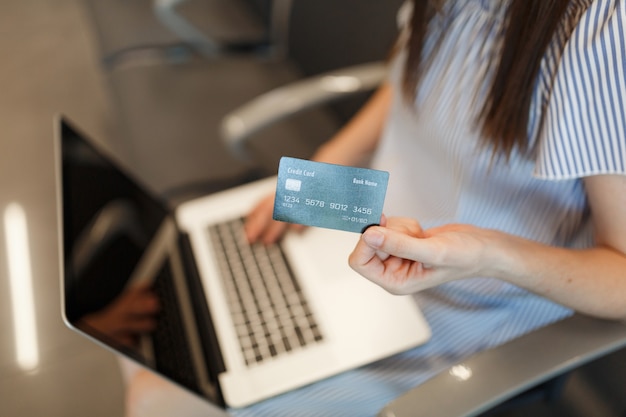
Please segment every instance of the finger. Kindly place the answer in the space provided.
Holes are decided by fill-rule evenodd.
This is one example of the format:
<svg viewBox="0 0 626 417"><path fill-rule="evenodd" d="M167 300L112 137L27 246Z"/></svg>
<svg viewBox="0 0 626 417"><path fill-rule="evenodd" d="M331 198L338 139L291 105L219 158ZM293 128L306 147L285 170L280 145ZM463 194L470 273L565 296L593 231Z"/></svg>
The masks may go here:
<svg viewBox="0 0 626 417"><path fill-rule="evenodd" d="M113 335L113 339L118 343L123 346L133 349L137 347L138 341L137 337L134 335L130 334L120 334L118 335Z"/></svg>
<svg viewBox="0 0 626 417"><path fill-rule="evenodd" d="M384 267L382 263L381 255L383 258L387 254L379 254L379 251L371 246L361 236L361 238L352 252L349 257L349 263L350 267L360 274L368 278L375 276L381 272Z"/></svg>
<svg viewBox="0 0 626 417"><path fill-rule="evenodd" d="M151 293L145 293L136 298L131 305L129 313L139 315L153 314L157 313L160 309L160 300L155 294Z"/></svg>
<svg viewBox="0 0 626 417"><path fill-rule="evenodd" d="M268 216L263 216L260 212L256 212L253 216L248 216L245 221L244 225L244 229L248 242L253 243L257 242L265 232L268 227L271 220Z"/></svg>
<svg viewBox="0 0 626 417"><path fill-rule="evenodd" d="M296 223L289 225L289 229L297 233L299 233L306 229L306 226L299 224L294 224Z"/></svg>
<svg viewBox="0 0 626 417"><path fill-rule="evenodd" d="M133 314L156 313L160 308L160 302L158 296L148 287L143 285L141 286L131 287L122 294L117 300L114 308L122 314Z"/></svg>
<svg viewBox="0 0 626 417"><path fill-rule="evenodd" d="M406 234L415 237L425 237L422 229L420 223L413 219L409 218L395 217L391 217L387 222L386 227Z"/></svg>
<svg viewBox="0 0 626 417"><path fill-rule="evenodd" d="M375 247L372 248L376 249L375 253L378 258L382 261L384 261L389 258L390 254L383 251L379 250ZM381 221L384 221L384 224L381 224L380 227L384 227L387 222L387 220L385 216L381 217ZM380 226L376 226L372 225L372 226L366 229L366 231L373 227L378 227ZM368 244L368 240L364 240L365 243Z"/></svg>
<svg viewBox="0 0 626 417"><path fill-rule="evenodd" d="M441 251L431 239L417 238L398 231L387 228L376 227L368 229L361 238L373 249L396 257L411 260L430 265L436 265L438 256Z"/></svg>
<svg viewBox="0 0 626 417"><path fill-rule="evenodd" d="M244 228L248 241L253 243L259 240L269 226L272 221L273 206L274 198L272 194L262 199L247 216L245 221Z"/></svg>
<svg viewBox="0 0 626 417"><path fill-rule="evenodd" d="M266 229L263 234L259 239L264 244L268 245L277 242L283 235L287 229L290 225L289 223L281 222L272 220L268 227Z"/></svg>
<svg viewBox="0 0 626 417"><path fill-rule="evenodd" d="M136 333L147 333L155 330L157 326L157 319L153 316L136 316L126 321L123 325L123 330L127 332Z"/></svg>

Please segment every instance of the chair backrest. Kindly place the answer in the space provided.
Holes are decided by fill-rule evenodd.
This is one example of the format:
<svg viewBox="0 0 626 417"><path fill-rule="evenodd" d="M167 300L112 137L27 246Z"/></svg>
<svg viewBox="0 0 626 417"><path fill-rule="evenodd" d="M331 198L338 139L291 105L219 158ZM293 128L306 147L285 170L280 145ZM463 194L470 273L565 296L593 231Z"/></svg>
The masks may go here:
<svg viewBox="0 0 626 417"><path fill-rule="evenodd" d="M290 31L288 44L290 57L295 61L306 76L314 75L339 68L385 59L397 36L397 11L404 0L367 1L359 0L317 0L313 1L294 1L291 14Z"/></svg>
<svg viewBox="0 0 626 417"><path fill-rule="evenodd" d="M98 49L102 63L109 69L114 68L122 62L141 62L150 51L154 57L159 52L165 59L169 59L168 50L180 50L174 53L183 54L179 51L187 47L192 52L215 52L225 45L253 45L266 43L268 30L258 13L244 0L84 0L83 5L94 29Z"/></svg>
<svg viewBox="0 0 626 417"><path fill-rule="evenodd" d="M316 0L314 1L294 1L292 8L288 45L288 57L295 63L304 76L311 76L338 69L375 61L386 60L398 33L396 14L404 0L367 1L359 0ZM368 95L364 94L331 105L334 113L343 121L349 119L362 104Z"/></svg>

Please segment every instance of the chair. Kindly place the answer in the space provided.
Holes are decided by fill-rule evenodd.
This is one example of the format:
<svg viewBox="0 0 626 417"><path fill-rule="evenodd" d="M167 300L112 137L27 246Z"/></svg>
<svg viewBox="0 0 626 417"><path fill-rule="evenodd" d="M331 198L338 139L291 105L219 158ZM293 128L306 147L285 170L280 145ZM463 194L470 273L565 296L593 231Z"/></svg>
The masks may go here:
<svg viewBox="0 0 626 417"><path fill-rule="evenodd" d="M133 168L157 192L176 202L214 190L217 184L237 183L256 176L255 169L239 162L230 156L218 138L219 121L230 108L267 90L299 78L297 66L277 55L279 40L278 30L268 26L265 14L281 15L286 0L279 0L256 7L256 0L190 0L186 1L146 0L82 0L84 9L95 38L94 47L111 100L111 119L120 142L119 151L126 159L133 161Z"/></svg>
<svg viewBox="0 0 626 417"><path fill-rule="evenodd" d="M395 14L400 0L387 0L383 2L363 2L359 0L324 0L292 2L285 0L82 0L89 20L94 30L96 53L102 63L104 80L110 93L112 116L120 143L120 153L133 162L134 170L157 192L175 201L181 201L209 191L215 182L224 183L266 175L276 161L255 157L256 164L243 163L232 156L219 140L219 125L225 114L238 105L274 88L329 69L382 58L396 35ZM324 141L342 123L336 119L337 112L327 112L319 108L310 110L305 121L292 117L275 129L263 129L268 143L286 143L285 138L293 138L285 148L291 155L303 157L316 148L315 141ZM376 31L371 30L373 22L378 26ZM344 108L350 103L342 100L341 104ZM202 54L202 50L216 53Z"/></svg>
<svg viewBox="0 0 626 417"><path fill-rule="evenodd" d="M276 55L283 38L281 17L289 12L288 8L272 6L274 17L268 28L264 21L249 5L246 0L111 0L104 2L96 0L83 0L85 10L95 30L96 39L104 68L110 71L122 66L153 65L160 62L173 63L186 62L195 54L212 60L223 56L247 54L261 56L268 60L270 53ZM289 1L277 0L280 5Z"/></svg>
<svg viewBox="0 0 626 417"><path fill-rule="evenodd" d="M252 157L247 145L254 135L276 123L318 106L340 100L348 96L370 91L379 85L386 72L386 65L382 62L361 64L303 79L282 87L277 88L257 97L226 115L221 124L221 132L222 138L232 154L247 162Z"/></svg>
<svg viewBox="0 0 626 417"><path fill-rule="evenodd" d="M596 319L579 314L570 317L535 331L495 348L478 353L399 397L380 410L378 417L415 417L426 416L449 417L468 417L530 401L538 394L543 395L551 393L562 385L564 375L593 361L626 347L626 323ZM385 76L385 65L379 61L322 74L270 91L233 110L223 119L221 128L222 138L232 154L243 160L251 158L250 145L258 132L291 116L348 96L374 89ZM449 400L452 392L455 400Z"/></svg>
<svg viewBox="0 0 626 417"><path fill-rule="evenodd" d="M269 57L280 59L284 58L292 4L292 0L273 0L268 12L269 20L266 29L249 17L241 7L233 7L233 1L226 2L222 0L213 1L215 8L219 8L220 13L205 13L203 17L211 19L208 26L214 29L210 33L197 27L190 19L181 13L183 6L190 0L153 0L153 8L156 16L161 23L179 38L208 57L214 57L227 53L251 51L263 52ZM229 23L223 23L225 15L231 18Z"/></svg>

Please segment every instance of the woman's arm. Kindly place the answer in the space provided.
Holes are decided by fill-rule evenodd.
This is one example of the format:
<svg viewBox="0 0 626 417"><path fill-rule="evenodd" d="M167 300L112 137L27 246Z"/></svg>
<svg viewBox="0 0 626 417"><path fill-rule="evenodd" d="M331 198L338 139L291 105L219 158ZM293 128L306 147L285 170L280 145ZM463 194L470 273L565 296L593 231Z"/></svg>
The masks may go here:
<svg viewBox="0 0 626 417"><path fill-rule="evenodd" d="M517 252L510 265L511 272L507 278L512 282L585 313L610 318L626 318L626 176L607 175L590 177L584 181L591 207L596 247L586 250L569 250L554 248L542 248L534 249L534 245L522 242L512 242L511 250ZM528 256L533 256L535 260L524 260Z"/></svg>
<svg viewBox="0 0 626 417"><path fill-rule="evenodd" d="M392 96L391 89L388 84L383 84L349 122L330 140L321 146L311 159L320 162L324 162L342 165L357 166L363 166L367 164L378 144L387 118Z"/></svg>
<svg viewBox="0 0 626 417"><path fill-rule="evenodd" d="M385 83L374 94L352 119L330 140L321 146L311 159L316 161L344 165L359 166L366 165L377 146L383 129L391 101L391 88ZM289 226L289 224L272 220L274 198L273 194L262 199L247 217L245 227L249 242L261 241L265 243L271 243L277 241Z"/></svg>
<svg viewBox="0 0 626 417"><path fill-rule="evenodd" d="M365 232L350 258L350 264L359 273L393 293L404 294L414 292L454 280L481 276L497 278L519 286L581 312L600 317L626 320L626 176L606 175L591 177L584 180L592 212L596 246L586 250L575 250L549 246L501 232L467 225L448 225L423 231L416 222L406 219L389 219L386 227L372 227Z"/></svg>

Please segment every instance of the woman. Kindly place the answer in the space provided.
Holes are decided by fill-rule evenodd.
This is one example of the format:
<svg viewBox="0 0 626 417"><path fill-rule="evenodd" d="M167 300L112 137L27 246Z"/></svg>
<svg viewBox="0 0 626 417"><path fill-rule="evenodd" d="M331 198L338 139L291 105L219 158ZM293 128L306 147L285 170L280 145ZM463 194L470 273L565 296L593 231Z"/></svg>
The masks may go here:
<svg viewBox="0 0 626 417"><path fill-rule="evenodd" d="M476 351L492 347L577 311L603 318L626 319L626 2L622 0L474 0L438 1L413 0L403 12L404 27L391 67L390 78L351 122L313 156L314 160L349 165L368 165L391 172L382 226L368 228L350 257L350 265L359 273L393 293L413 294L431 324L434 339L423 347L236 413L262 416L269 406L295 416L309 405L316 411L326 406L330 416L344 405L355 415L373 414L384 402ZM288 225L270 221L273 198L268 196L249 216L246 228L250 241L272 242L280 237Z"/></svg>

